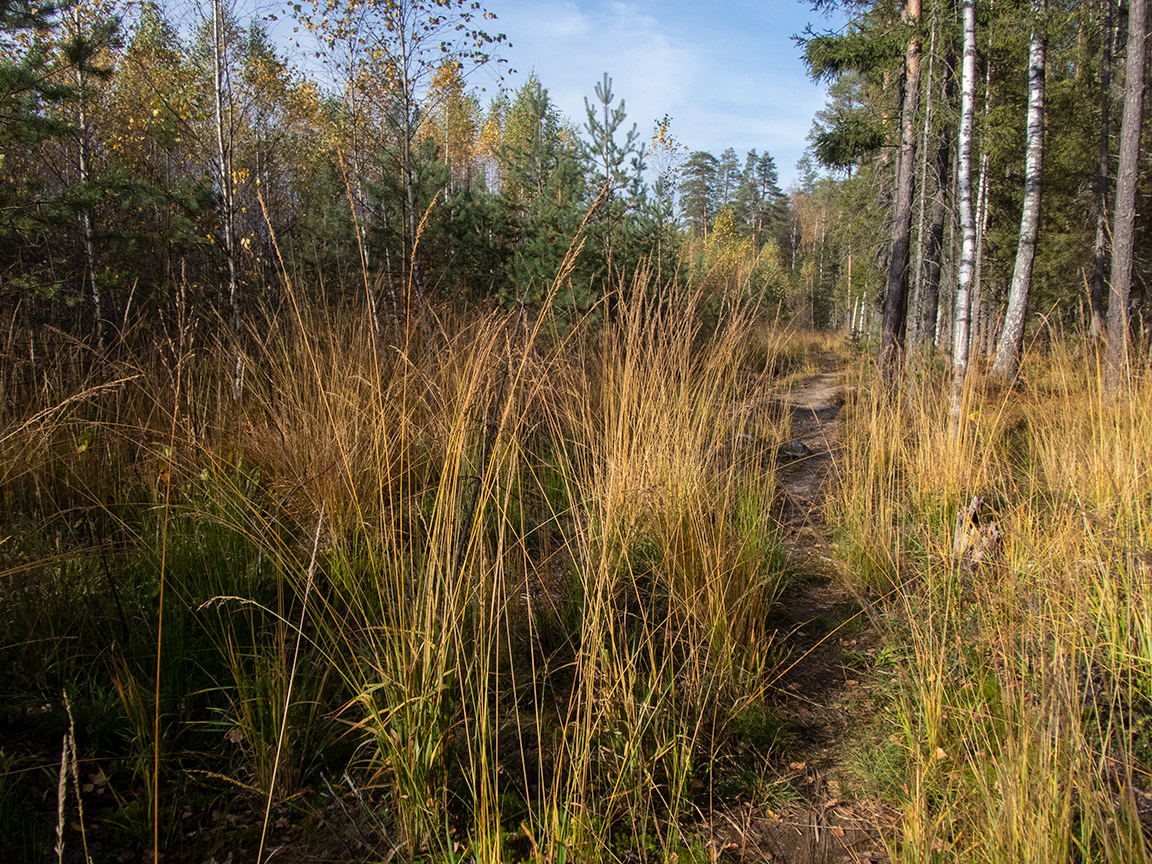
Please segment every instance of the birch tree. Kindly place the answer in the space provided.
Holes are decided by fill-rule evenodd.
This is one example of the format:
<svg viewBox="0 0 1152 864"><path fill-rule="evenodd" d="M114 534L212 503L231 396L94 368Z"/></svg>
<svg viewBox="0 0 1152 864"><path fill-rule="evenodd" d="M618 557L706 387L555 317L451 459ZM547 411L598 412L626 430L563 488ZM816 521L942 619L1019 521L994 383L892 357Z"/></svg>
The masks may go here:
<svg viewBox="0 0 1152 864"><path fill-rule="evenodd" d="M1015 378L1019 367L1039 224L1044 143L1044 102L1045 96L1046 0L1032 0L1033 21L1029 52L1029 76L1024 191L1019 239L1003 329L998 344L992 373L1005 381Z"/></svg>
<svg viewBox="0 0 1152 864"><path fill-rule="evenodd" d="M355 4L340 0L318 1L311 16L303 16L304 24L320 34L330 53L342 55L338 63L361 90L368 83L380 90L371 94L373 101L386 103L374 109L387 126L389 151L399 177L403 198L403 246L406 283L415 289L419 305L425 302L424 280L416 252L418 228L422 212L423 181L417 156L417 137L425 115L434 105L430 99L434 73L446 63L454 65L462 80L479 67L498 60L491 53L494 46L507 40L504 34L490 35L481 23L496 18L475 0L364 0Z"/></svg>
<svg viewBox="0 0 1152 864"><path fill-rule="evenodd" d="M959 426L969 354L970 296L976 253L976 228L972 202L972 145L974 118L976 49L975 42L975 0L962 0L963 50L961 80L961 108L958 144L957 178L961 235L961 248L955 304L953 335L953 370L950 403L950 424L955 431Z"/></svg>

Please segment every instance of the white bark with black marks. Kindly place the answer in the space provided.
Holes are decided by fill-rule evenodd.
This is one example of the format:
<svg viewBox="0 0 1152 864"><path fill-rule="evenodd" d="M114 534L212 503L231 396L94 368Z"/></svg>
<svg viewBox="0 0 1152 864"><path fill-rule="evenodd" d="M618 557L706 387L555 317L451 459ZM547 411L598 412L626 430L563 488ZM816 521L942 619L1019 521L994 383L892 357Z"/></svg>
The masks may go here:
<svg viewBox="0 0 1152 864"><path fill-rule="evenodd" d="M975 0L963 0L962 11L964 34L961 85L961 111L958 145L957 175L961 237L961 251L955 300L953 335L953 376L950 405L952 424L956 428L961 412L969 355L970 295L976 258L976 226L972 203L972 145L974 118L976 48L975 43Z"/></svg>
<svg viewBox="0 0 1152 864"><path fill-rule="evenodd" d="M1044 147L1044 125L1046 30L1046 0L1032 0L1033 25L1029 53L1029 93L1027 119L1024 194L1017 252L1006 312L993 366L993 374L1004 380L1014 380L1019 369L1040 217L1042 171Z"/></svg>

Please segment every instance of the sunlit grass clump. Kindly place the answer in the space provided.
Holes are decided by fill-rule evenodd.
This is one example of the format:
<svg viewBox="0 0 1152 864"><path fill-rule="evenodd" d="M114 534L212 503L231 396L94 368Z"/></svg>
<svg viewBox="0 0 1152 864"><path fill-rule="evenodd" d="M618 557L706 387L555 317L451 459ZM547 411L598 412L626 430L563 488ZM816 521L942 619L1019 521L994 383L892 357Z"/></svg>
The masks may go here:
<svg viewBox="0 0 1152 864"><path fill-rule="evenodd" d="M234 396L235 345L205 345L203 332L177 319L162 350L93 363L79 347L13 366L4 386L27 397L7 402L0 467L6 525L3 690L22 721L12 732L30 743L65 721L58 705L65 690L80 715L73 745L84 766L59 815L27 802L27 760L6 751L0 798L18 804L19 848L44 851L57 842L106 842L202 857L237 841L264 853L310 814L339 812L338 835L380 857L581 860L608 850L691 854L682 819L723 769L729 739L765 718L777 649L764 621L781 583L782 562L773 512L775 452L786 422L762 395L775 370L797 371L813 351L781 359L789 343L738 309L705 333L693 297L652 291L641 281L605 322L560 332L548 318L440 311L436 319L377 329L369 318L304 310L246 348L244 390ZM87 819L71 818L82 800Z"/></svg>
<svg viewBox="0 0 1152 864"><path fill-rule="evenodd" d="M1148 861L1152 808L1152 559L1148 545L1152 511L1152 388L1142 379L1118 393L1107 393L1089 355L1060 342L1026 359L1023 381L1010 390L979 382L972 387L958 428L950 428L945 383L929 376L895 397L867 393L852 409L845 429L846 457L840 490L831 507L844 555L867 590L890 615L894 651L902 656L890 717L909 768L893 793L904 815L892 842L902 861ZM982 495L982 529L1002 538L977 561L956 541L956 514Z"/></svg>

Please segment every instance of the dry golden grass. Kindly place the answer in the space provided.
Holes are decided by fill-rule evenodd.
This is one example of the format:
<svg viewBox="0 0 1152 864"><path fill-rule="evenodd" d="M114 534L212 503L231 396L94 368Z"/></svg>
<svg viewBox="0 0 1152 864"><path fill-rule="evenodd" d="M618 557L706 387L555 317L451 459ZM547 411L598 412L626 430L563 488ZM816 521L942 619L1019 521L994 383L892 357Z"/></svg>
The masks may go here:
<svg viewBox="0 0 1152 864"><path fill-rule="evenodd" d="M56 352L61 364L10 370L9 387L23 374L45 384L3 417L0 468L9 522L25 519L39 528L9 548L7 626L30 646L12 653L9 686L72 678L82 665L115 705L127 751L103 754L116 783L140 795L141 807L116 817L143 845L181 851L179 804L206 795L202 778L280 806L319 778L346 775L356 790L353 819L377 853L503 860L514 840L555 861L636 847L686 850L678 816L691 811L693 786L708 778L733 718L763 708L776 650L764 623L783 569L772 515L774 449L787 432L780 414L748 407L822 350L818 340L794 341L735 308L715 330L703 333L693 298L652 292L641 282L606 323L561 334L514 315L439 310L430 347L398 331L377 335L368 321L305 310L248 349L243 396L231 398L234 345L203 346L203 333L187 323L157 352L89 366L81 346ZM43 626L80 632L74 651L51 651L30 635ZM194 756L170 741L201 741ZM118 631L111 645L94 637L101 629Z"/></svg>
<svg viewBox="0 0 1152 864"><path fill-rule="evenodd" d="M1073 345L1059 344L1026 360L1024 381L1010 391L975 382L957 435L949 433L944 383L930 378L891 400L874 393L861 400L846 422L847 453L840 489L831 509L847 559L889 612L901 676L891 720L898 728L909 771L899 798L905 816L891 850L902 860L1038 861L1148 861L1152 702L1152 628L1148 534L1152 509L1152 389L1145 380L1118 395L1104 393L1097 371ZM978 493L989 500L1004 538L1003 554L973 568L952 560L954 514Z"/></svg>

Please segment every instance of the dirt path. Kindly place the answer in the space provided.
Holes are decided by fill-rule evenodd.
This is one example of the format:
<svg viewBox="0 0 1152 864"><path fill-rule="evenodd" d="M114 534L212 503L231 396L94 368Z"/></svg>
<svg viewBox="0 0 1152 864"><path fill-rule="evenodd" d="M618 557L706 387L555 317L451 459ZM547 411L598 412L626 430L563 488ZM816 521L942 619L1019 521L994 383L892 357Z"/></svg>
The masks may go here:
<svg viewBox="0 0 1152 864"><path fill-rule="evenodd" d="M876 825L892 817L874 803L854 799L845 744L863 727L860 715L871 702L860 685L880 644L880 637L839 575L824 516L825 494L835 472L840 445L838 420L845 394L837 370L827 368L788 395L793 441L781 448L778 472L787 559L795 579L779 598L771 619L784 655L783 672L776 686L776 709L788 732L772 770L777 774L780 807L764 806L722 815L727 827L714 823L716 849L725 851L723 860L793 862L887 862Z"/></svg>

